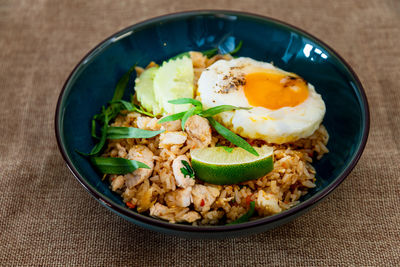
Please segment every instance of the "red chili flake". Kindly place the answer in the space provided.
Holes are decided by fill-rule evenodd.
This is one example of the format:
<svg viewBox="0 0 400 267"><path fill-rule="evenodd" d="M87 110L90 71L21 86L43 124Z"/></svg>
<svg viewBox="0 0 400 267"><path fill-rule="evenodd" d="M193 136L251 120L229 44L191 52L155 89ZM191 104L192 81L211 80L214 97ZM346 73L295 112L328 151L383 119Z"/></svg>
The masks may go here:
<svg viewBox="0 0 400 267"><path fill-rule="evenodd" d="M202 208L205 204L205 203L204 199L202 199L200 205Z"/></svg>
<svg viewBox="0 0 400 267"><path fill-rule="evenodd" d="M252 195L248 195L246 198L246 205L249 206L251 201L253 201L251 199Z"/></svg>
<svg viewBox="0 0 400 267"><path fill-rule="evenodd" d="M130 209L134 209L136 206L137 205L130 203L132 202L126 202L126 204Z"/></svg>

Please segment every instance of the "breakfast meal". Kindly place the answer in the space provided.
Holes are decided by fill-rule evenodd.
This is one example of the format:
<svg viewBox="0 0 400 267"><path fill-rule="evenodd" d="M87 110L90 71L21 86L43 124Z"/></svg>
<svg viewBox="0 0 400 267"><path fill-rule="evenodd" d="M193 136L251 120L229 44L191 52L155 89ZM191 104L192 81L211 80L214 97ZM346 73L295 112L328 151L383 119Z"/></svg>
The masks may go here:
<svg viewBox="0 0 400 267"><path fill-rule="evenodd" d="M92 136L99 141L91 152L85 155L110 184L110 189L121 196L128 209L173 223L186 223L194 225L211 225L236 224L279 213L296 205L309 189L316 186L316 172L312 164L313 160L320 160L327 151L328 133L322 123L325 113L325 103L313 86L296 74L279 69L272 64L245 57L233 57L238 49L226 54L218 54L217 48L202 52L192 51L183 53L164 61L160 66L153 61L144 68L134 66L118 82L113 99L92 120ZM134 92L130 101L121 100L126 87ZM135 72L134 91L132 86Z"/></svg>

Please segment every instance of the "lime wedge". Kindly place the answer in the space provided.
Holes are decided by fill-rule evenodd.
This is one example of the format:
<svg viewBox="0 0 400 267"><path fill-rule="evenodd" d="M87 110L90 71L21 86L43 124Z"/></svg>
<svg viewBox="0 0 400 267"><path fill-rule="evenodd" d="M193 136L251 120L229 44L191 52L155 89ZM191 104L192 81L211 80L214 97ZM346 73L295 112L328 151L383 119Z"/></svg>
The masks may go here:
<svg viewBox="0 0 400 267"><path fill-rule="evenodd" d="M268 146L262 146L261 148L254 147L259 154L258 157L241 148L237 147L230 152L222 147L216 147L195 149L191 151L191 159L192 166L195 171L196 178L209 183L221 185L226 184L234 184L262 177L273 169L273 148Z"/></svg>

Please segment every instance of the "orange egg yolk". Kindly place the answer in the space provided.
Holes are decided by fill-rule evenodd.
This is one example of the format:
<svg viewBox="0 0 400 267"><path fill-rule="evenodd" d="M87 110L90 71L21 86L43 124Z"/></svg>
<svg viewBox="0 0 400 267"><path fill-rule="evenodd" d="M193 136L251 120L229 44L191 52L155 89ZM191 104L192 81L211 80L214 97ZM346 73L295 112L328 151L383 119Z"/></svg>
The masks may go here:
<svg viewBox="0 0 400 267"><path fill-rule="evenodd" d="M255 106L259 106L274 110L284 107L293 107L299 105L307 99L309 93L307 83L302 78L290 76L281 73L257 72L246 74L245 78L244 93L250 105Z"/></svg>

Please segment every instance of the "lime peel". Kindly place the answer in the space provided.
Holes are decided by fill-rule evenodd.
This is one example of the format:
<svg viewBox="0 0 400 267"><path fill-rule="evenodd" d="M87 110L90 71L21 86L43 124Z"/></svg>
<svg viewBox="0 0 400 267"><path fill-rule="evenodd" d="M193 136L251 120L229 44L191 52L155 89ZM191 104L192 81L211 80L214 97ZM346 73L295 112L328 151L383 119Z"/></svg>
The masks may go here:
<svg viewBox="0 0 400 267"><path fill-rule="evenodd" d="M261 155L257 157L243 149L238 147L234 148L232 152L228 152L221 147L195 149L191 151L192 162L192 166L196 174L196 178L209 183L216 184L234 184L262 177L273 169L273 148L268 146L254 147L254 149Z"/></svg>

